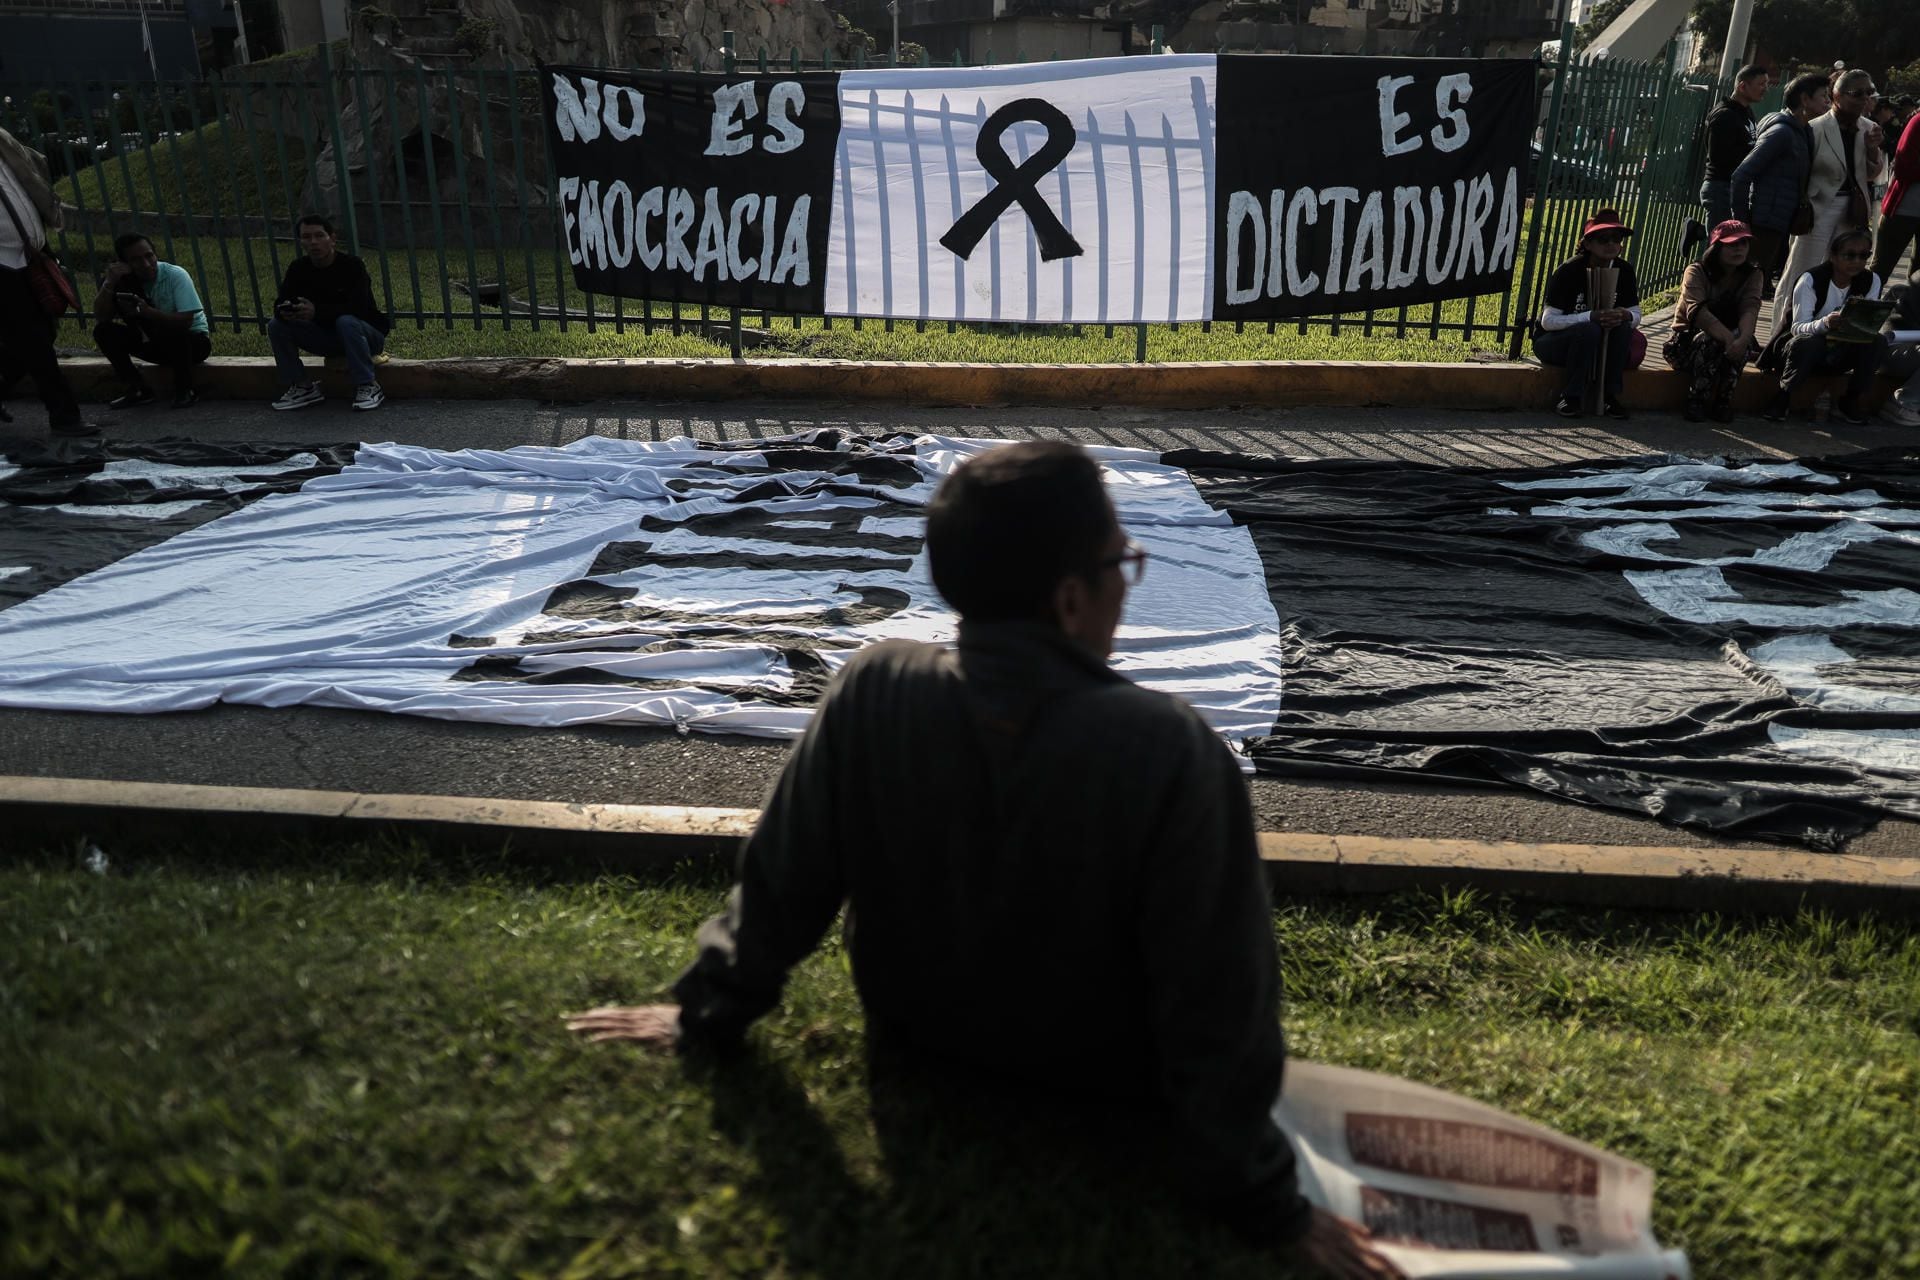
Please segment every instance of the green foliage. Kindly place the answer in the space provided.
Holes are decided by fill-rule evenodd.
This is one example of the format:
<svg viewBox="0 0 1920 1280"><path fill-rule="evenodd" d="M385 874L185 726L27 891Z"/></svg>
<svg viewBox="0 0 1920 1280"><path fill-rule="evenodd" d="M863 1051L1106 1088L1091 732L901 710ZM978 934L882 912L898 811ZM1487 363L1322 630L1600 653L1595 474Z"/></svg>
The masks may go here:
<svg viewBox="0 0 1920 1280"><path fill-rule="evenodd" d="M1877 74L1920 58L1920 24L1906 0L1755 0L1749 37L1778 66L1823 69L1838 61L1869 68ZM1692 20L1715 64L1727 32L1734 0L1695 0Z"/></svg>
<svg viewBox="0 0 1920 1280"><path fill-rule="evenodd" d="M1585 51L1611 23L1621 16L1635 0L1600 0L1590 11L1586 20L1575 29L1575 47L1577 51Z"/></svg>
<svg viewBox="0 0 1920 1280"><path fill-rule="evenodd" d="M161 139L146 148L131 149L123 158L113 154L55 184L61 200L87 210L132 210L281 216L305 185L306 148L296 132L268 135L223 121L213 121L174 139Z"/></svg>
<svg viewBox="0 0 1920 1280"><path fill-rule="evenodd" d="M483 17L468 17L459 24L454 33L454 39L465 49L476 56L482 56L493 51L498 39L499 25L494 19Z"/></svg>

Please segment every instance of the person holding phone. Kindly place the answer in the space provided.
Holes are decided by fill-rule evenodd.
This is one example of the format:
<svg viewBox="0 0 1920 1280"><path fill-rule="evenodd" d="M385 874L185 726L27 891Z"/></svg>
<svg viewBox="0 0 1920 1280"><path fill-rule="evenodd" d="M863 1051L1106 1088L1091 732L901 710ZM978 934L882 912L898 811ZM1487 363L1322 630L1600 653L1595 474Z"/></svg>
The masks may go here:
<svg viewBox="0 0 1920 1280"><path fill-rule="evenodd" d="M128 232L115 239L116 261L108 267L93 305L95 344L110 363L126 390L108 405L117 410L150 404L157 398L134 362L136 358L171 370L175 409L196 404L195 371L212 353L207 315L188 271L177 265L159 260L149 238L142 232Z"/></svg>
<svg viewBox="0 0 1920 1280"><path fill-rule="evenodd" d="M267 328L284 391L271 404L277 411L303 408L325 398L317 382L307 376L301 353L344 356L354 384L353 410L376 410L385 399L374 373L374 358L383 352L391 322L375 301L370 276L362 259L338 249L332 224L324 216L308 215L300 219L296 229L303 255L289 266L278 291L275 313Z"/></svg>

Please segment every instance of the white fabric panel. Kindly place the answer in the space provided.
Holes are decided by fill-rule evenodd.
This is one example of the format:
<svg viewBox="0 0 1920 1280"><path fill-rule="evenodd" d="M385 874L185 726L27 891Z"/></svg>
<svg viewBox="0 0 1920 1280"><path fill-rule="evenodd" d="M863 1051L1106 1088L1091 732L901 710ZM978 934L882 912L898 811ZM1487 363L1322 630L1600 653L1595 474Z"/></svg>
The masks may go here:
<svg viewBox="0 0 1920 1280"><path fill-rule="evenodd" d="M364 446L353 466L208 523L0 613L0 706L152 713L228 703L331 706L526 725L626 722L782 737L798 735L809 716L788 652L834 670L862 645L884 637L949 640L955 622L932 588L923 552L910 556L791 540L792 531L843 519L893 537L919 537L924 521L901 516L898 507L924 508L944 473L991 442L925 437L898 447L920 478L904 488L830 476L839 493L798 492L828 472L770 471L764 453L702 450L690 438L654 443L589 438L565 447L446 452L399 445ZM1131 593L1115 664L1132 677L1183 696L1232 740L1270 731L1282 692L1278 624L1251 538L1200 499L1186 475L1145 450L1099 449L1123 523L1154 555L1145 582ZM546 614L555 587L584 578L609 543L647 542L645 554L590 581L617 591L594 617ZM852 624L821 621L825 608L858 606L863 586L905 602L877 621ZM712 536L656 523L714 514L746 517L784 535L757 540L749 527ZM727 499L776 478L789 494L746 503ZM516 669L498 677L472 668L482 658ZM697 562L653 563L651 557L691 555Z"/></svg>
<svg viewBox="0 0 1920 1280"><path fill-rule="evenodd" d="M1043 322L1166 322L1204 319L1211 302L1215 59L1209 54L1143 59L1103 59L983 68L939 68L843 73L840 79L841 128L825 286L827 313L955 320ZM975 151L981 125L998 107L1037 95L1062 111L1077 133L1073 151L1035 187L1084 252L1044 263L1028 216L1016 202L964 260L940 242L955 221L997 186ZM1017 162L1037 153L1046 135L1044 126L1029 122L1008 129L1000 147Z"/></svg>

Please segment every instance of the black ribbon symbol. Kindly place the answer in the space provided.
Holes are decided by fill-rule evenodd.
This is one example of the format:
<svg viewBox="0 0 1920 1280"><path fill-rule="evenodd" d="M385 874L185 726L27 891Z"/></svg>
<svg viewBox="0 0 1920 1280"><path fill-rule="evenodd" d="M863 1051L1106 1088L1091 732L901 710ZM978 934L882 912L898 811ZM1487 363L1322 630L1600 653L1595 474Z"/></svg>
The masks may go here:
<svg viewBox="0 0 1920 1280"><path fill-rule="evenodd" d="M1059 165L1071 152L1078 137L1070 120L1062 111L1040 98L1023 98L1006 104L991 114L983 124L976 143L976 156L997 186L964 213L940 239L940 243L962 259L967 259L998 217L1017 201L1032 224L1043 261L1081 255L1084 251L1037 190L1038 180ZM1047 128L1046 140L1037 152L1018 165L1001 144L1002 136L1013 124L1035 122Z"/></svg>

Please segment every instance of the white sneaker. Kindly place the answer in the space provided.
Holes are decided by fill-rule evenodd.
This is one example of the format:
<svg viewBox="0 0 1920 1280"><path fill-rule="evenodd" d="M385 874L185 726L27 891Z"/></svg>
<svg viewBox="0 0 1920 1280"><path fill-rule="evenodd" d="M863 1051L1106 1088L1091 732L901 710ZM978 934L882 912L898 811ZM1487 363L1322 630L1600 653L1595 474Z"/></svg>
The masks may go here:
<svg viewBox="0 0 1920 1280"><path fill-rule="evenodd" d="M302 408L322 400L324 396L318 384L310 381L289 386L272 404L273 409L282 411Z"/></svg>
<svg viewBox="0 0 1920 1280"><path fill-rule="evenodd" d="M1907 427L1920 427L1920 406L1906 405L1897 396L1887 400L1881 409L1880 416L1886 424Z"/></svg>
<svg viewBox="0 0 1920 1280"><path fill-rule="evenodd" d="M352 407L355 411L368 411L376 409L384 402L384 394L377 381L356 386Z"/></svg>

